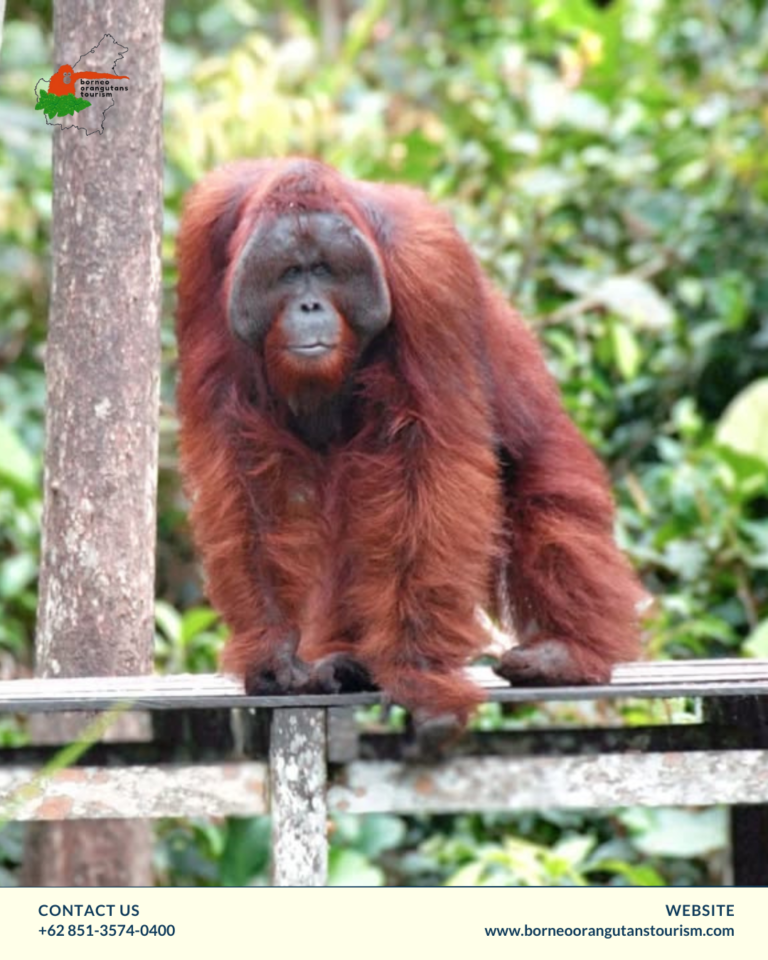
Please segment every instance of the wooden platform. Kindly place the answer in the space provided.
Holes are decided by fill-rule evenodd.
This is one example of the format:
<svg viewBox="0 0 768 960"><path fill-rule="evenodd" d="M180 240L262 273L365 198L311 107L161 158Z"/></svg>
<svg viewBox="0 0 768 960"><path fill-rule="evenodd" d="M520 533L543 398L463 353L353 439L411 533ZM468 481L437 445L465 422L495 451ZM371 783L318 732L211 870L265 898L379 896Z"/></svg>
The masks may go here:
<svg viewBox="0 0 768 960"><path fill-rule="evenodd" d="M415 754L406 734L360 730L353 707L383 702L381 693L292 697L245 697L237 681L219 675L191 675L0 681L0 712L23 714L62 711L150 710L154 737L148 742L97 742L69 756L53 745L0 750L0 821L195 816L251 816L270 812L273 824L273 880L278 884L315 885L325 882L328 813L430 813L628 806L727 804L733 808L735 881L768 884L762 837L768 826L768 800L768 660L727 660L637 663L616 667L610 685L548 688L511 687L485 667L472 668L471 675L484 687L488 700L503 703L624 699L701 698L702 709L678 722L681 711L670 712L668 721L645 727L571 725L566 728L469 732L439 760Z"/></svg>
<svg viewBox="0 0 768 960"><path fill-rule="evenodd" d="M69 710L103 710L118 707L142 710L197 709L247 707L332 707L376 704L382 702L382 694L375 693L293 696L289 698L274 696L245 697L239 682L223 675L181 675L104 678L36 679L0 682L0 712L47 712ZM508 703L542 701L598 700L624 698L729 697L768 695L768 660L723 659L712 660L635 663L617 666L611 684L596 686L549 687L511 687L486 667L474 667L468 672L487 691L487 700Z"/></svg>

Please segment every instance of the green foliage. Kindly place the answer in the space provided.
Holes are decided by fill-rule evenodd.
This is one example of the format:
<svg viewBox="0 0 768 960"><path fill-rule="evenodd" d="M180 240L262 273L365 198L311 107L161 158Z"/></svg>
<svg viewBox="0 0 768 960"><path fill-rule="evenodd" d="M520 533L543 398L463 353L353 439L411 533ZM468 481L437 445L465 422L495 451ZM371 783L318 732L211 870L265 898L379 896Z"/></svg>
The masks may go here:
<svg viewBox="0 0 768 960"><path fill-rule="evenodd" d="M159 600L156 604L156 631L155 654L158 667L167 673L195 673L215 671L217 651L222 647L224 632L216 612L207 607L193 607L181 614L167 602Z"/></svg>
<svg viewBox="0 0 768 960"><path fill-rule="evenodd" d="M57 117L71 116L91 106L90 102L85 99L77 97L73 94L59 95L50 94L42 89L39 93L39 99L35 109L44 111L45 115L50 119Z"/></svg>
<svg viewBox="0 0 768 960"><path fill-rule="evenodd" d="M400 883L423 884L518 886L578 886L582 885L643 886L705 882L711 865L716 868L716 852L725 842L726 819L722 810L681 811L660 809L585 815L575 811L554 811L521 815L481 814L408 821L412 850L396 861L399 872L394 878Z"/></svg>
<svg viewBox="0 0 768 960"><path fill-rule="evenodd" d="M0 887L10 887L16 885L15 872L21 864L23 849L24 824L16 822L7 825L0 833Z"/></svg>
<svg viewBox="0 0 768 960"><path fill-rule="evenodd" d="M42 507L39 485L39 462L23 444L17 433L6 423L0 422L0 604L2 608L0 619L0 658L4 650L24 661L28 655L28 638L35 611L36 599L36 582L39 552L39 533ZM0 724L0 741L3 728Z"/></svg>
<svg viewBox="0 0 768 960"><path fill-rule="evenodd" d="M378 862L388 852L401 846L405 842L407 829L403 818L381 814L359 817L338 815L334 820L329 861L329 885L380 886L385 885L386 873Z"/></svg>
<svg viewBox="0 0 768 960"><path fill-rule="evenodd" d="M599 815L562 810L515 816L496 814L432 817L400 817L382 814L359 817L334 816L330 835L329 884L345 886L420 885L523 886L649 886L711 883L719 867L719 853L727 841L727 822L724 810L679 810L655 808L620 811ZM213 824L196 821L172 821L162 825L156 859L161 881L167 885L264 885L269 883L269 817L259 817Z"/></svg>

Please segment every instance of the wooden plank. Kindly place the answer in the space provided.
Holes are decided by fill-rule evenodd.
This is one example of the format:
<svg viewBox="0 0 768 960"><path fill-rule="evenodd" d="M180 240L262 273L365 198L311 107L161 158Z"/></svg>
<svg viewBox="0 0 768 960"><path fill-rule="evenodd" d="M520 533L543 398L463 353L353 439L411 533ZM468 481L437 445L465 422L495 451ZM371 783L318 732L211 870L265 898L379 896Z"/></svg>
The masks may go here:
<svg viewBox="0 0 768 960"><path fill-rule="evenodd" d="M0 768L0 827L5 820L39 821L55 820L160 818L181 816L204 817L234 816L247 817L267 812L267 768L265 763L243 762L239 763L113 767L71 767L46 776L39 768L20 766Z"/></svg>
<svg viewBox="0 0 768 960"><path fill-rule="evenodd" d="M768 804L768 751L750 751L521 758L459 758L433 766L385 762L357 762L343 768L326 793L329 811L351 813L440 813L501 810L582 809L628 806ZM252 816L268 812L265 763L238 763L136 768L94 767L63 770L50 777L41 777L35 768L0 768L0 820L63 820L192 816ZM273 803L279 812L275 842L275 882L284 885L319 884L325 870L325 791L317 768L299 804L310 819L306 825L292 795L286 809L273 784ZM282 779L284 785L303 768L289 763Z"/></svg>
<svg viewBox="0 0 768 960"><path fill-rule="evenodd" d="M0 681L0 712L46 712L66 710L103 710L122 707L133 710L158 710L194 708L350 706L380 703L383 695L376 693L279 697L274 696L244 697L239 681L219 675L184 675L138 677L89 677L60 679ZM768 660L716 660L627 664L616 667L611 684L590 686L546 688L511 687L485 667L470 669L472 677L486 689L489 701L513 702L614 699L630 697L671 698L685 696L721 697L725 696L768 695Z"/></svg>
<svg viewBox="0 0 768 960"><path fill-rule="evenodd" d="M321 709L287 709L274 710L270 742L270 805L272 820L272 882L274 886L324 886L327 878L328 860L326 792L326 743L325 712Z"/></svg>
<svg viewBox="0 0 768 960"><path fill-rule="evenodd" d="M768 750L718 751L637 755L617 754L584 757L462 758L430 767L392 762L357 762L345 767L327 794L330 811L358 814L391 812L419 814L500 810L583 809L622 806L705 805L768 802Z"/></svg>

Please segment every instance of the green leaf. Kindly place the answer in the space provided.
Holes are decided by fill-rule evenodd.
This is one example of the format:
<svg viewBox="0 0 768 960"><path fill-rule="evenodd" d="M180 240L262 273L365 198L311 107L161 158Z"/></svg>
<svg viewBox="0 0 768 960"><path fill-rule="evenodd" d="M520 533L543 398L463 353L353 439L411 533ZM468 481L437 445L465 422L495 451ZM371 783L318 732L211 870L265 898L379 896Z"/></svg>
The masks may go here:
<svg viewBox="0 0 768 960"><path fill-rule="evenodd" d="M36 490L38 470L34 459L24 446L14 431L6 424L0 421L0 483L4 482L18 493L24 496L32 494Z"/></svg>
<svg viewBox="0 0 768 960"><path fill-rule="evenodd" d="M445 886L481 886L486 867L484 863L480 861L476 861L465 865L453 874L446 882Z"/></svg>
<svg viewBox="0 0 768 960"><path fill-rule="evenodd" d="M406 832L406 828L402 819L394 816L383 815L372 815L362 818L362 822L358 841L358 845L361 851L370 858L374 858L384 851L398 846L404 839Z"/></svg>
<svg viewBox="0 0 768 960"><path fill-rule="evenodd" d="M649 824L646 830L634 838L634 844L644 854L688 858L704 856L714 851L725 847L727 839L727 826L724 808L712 808L701 811L693 811L661 808L649 812Z"/></svg>
<svg viewBox="0 0 768 960"><path fill-rule="evenodd" d="M0 564L0 597L7 599L17 596L31 584L37 572L37 565L34 555L26 552L13 555Z"/></svg>
<svg viewBox="0 0 768 960"><path fill-rule="evenodd" d="M246 819L231 819L228 823L225 845L221 856L220 869L222 886L239 886L248 885L258 875L266 872L269 863L271 830L269 817L255 817Z"/></svg>
<svg viewBox="0 0 768 960"><path fill-rule="evenodd" d="M626 380L633 380L639 371L642 360L642 353L637 339L632 331L627 325L619 323L613 323L610 330L614 357L621 376Z"/></svg>
<svg viewBox="0 0 768 960"><path fill-rule="evenodd" d="M743 326L749 314L750 302L753 294L752 285L743 274L733 271L716 278L712 285L712 299L717 310L729 328L738 330Z"/></svg>
<svg viewBox="0 0 768 960"><path fill-rule="evenodd" d="M760 458L768 463L768 378L762 378L753 382L738 394L728 406L721 417L716 432L716 437L719 442L742 453Z"/></svg>
<svg viewBox="0 0 768 960"><path fill-rule="evenodd" d="M199 634L203 632L217 622L219 618L219 614L214 610L209 607L196 607L188 610L183 614L180 633L179 635L182 642L186 643Z"/></svg>
<svg viewBox="0 0 768 960"><path fill-rule="evenodd" d="M593 298L613 312L627 320L639 329L660 330L671 326L674 319L674 313L670 305L648 281L629 275L611 277L603 281L592 294Z"/></svg>
<svg viewBox="0 0 768 960"><path fill-rule="evenodd" d="M613 859L606 859L590 865L589 872L609 872L624 877L632 886L666 886L665 881L654 868L646 864L636 865Z"/></svg>
<svg viewBox="0 0 768 960"><path fill-rule="evenodd" d="M182 635L182 619L178 612L172 605L162 600L158 600L155 605L155 620L157 625L168 639L175 642L179 642Z"/></svg>
<svg viewBox="0 0 768 960"><path fill-rule="evenodd" d="M740 495L750 499L755 496L762 496L768 484L768 460L755 455L742 453L730 446L721 443L716 450L721 464L727 468L724 476L729 490L735 488Z"/></svg>
<svg viewBox="0 0 768 960"><path fill-rule="evenodd" d="M760 658L768 658L768 619L761 622L750 634L743 645L744 652L753 657Z"/></svg>
<svg viewBox="0 0 768 960"><path fill-rule="evenodd" d="M573 866L578 866L586 859L596 844L595 838L589 835L582 836L572 836L558 841L551 851L551 855L560 859Z"/></svg>
<svg viewBox="0 0 768 960"><path fill-rule="evenodd" d="M384 874L379 868L375 866L362 854L357 851L345 849L331 849L329 856L329 869L328 880L329 886L366 886L371 887L384 885Z"/></svg>

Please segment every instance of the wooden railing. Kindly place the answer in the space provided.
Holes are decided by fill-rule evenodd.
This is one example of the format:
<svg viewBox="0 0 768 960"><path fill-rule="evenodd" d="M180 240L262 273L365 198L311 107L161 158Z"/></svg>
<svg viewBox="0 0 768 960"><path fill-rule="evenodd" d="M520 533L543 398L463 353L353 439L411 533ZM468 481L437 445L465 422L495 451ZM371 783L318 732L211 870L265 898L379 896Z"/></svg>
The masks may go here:
<svg viewBox="0 0 768 960"><path fill-rule="evenodd" d="M274 883L302 885L324 883L327 859L326 830L328 812L430 812L592 807L726 804L734 808L736 882L768 883L768 860L756 839L768 824L768 660L719 660L628 664L615 669L611 684L589 687L511 688L485 667L471 670L492 702L600 701L621 698L697 698L701 707L681 724L674 717L651 727L590 726L586 721L564 728L466 734L438 760L420 754L418 741L406 734L365 731L355 720L355 707L381 702L377 693L291 697L245 697L236 681L220 676L202 675L24 680L0 682L0 712L23 713L70 711L151 711L154 737L145 743L93 743L74 763L61 769L58 747L34 747L0 750L0 818L28 820L272 814Z"/></svg>

